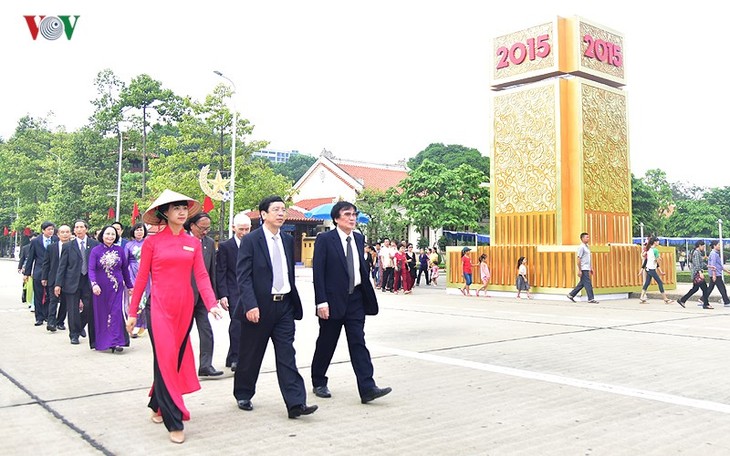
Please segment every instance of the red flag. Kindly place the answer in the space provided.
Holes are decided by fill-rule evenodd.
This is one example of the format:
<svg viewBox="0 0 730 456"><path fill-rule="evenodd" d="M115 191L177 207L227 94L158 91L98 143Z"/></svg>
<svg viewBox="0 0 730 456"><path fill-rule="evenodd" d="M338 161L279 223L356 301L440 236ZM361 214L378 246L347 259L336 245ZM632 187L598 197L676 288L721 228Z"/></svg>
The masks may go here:
<svg viewBox="0 0 730 456"><path fill-rule="evenodd" d="M137 202L134 202L131 218L131 225L133 225L137 222L136 221L140 214Z"/></svg>
<svg viewBox="0 0 730 456"><path fill-rule="evenodd" d="M203 205L203 211L208 213L212 211L214 208L214 204L211 198L210 197L206 195Z"/></svg>
<svg viewBox="0 0 730 456"><path fill-rule="evenodd" d="M5 226L3 231L3 235L6 236L9 234L9 231L7 226Z"/></svg>
<svg viewBox="0 0 730 456"><path fill-rule="evenodd" d="M16 230L13 230L11 234L14 238L16 235Z"/></svg>
<svg viewBox="0 0 730 456"><path fill-rule="evenodd" d="M111 220L115 220L115 212L113 208L111 206L108 211L108 218Z"/></svg>
<svg viewBox="0 0 730 456"><path fill-rule="evenodd" d="M29 227L25 227L23 233L24 236L29 236L31 235L31 231Z"/></svg>

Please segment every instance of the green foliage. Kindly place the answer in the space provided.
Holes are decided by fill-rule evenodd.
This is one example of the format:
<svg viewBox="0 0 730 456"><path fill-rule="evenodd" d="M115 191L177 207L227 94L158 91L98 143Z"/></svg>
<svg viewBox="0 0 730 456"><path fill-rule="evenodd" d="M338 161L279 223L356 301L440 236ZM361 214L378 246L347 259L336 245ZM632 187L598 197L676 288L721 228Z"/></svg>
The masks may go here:
<svg viewBox="0 0 730 456"><path fill-rule="evenodd" d="M290 156L288 162L284 163L277 163L272 165L274 172L284 176L296 183L312 165L316 162L317 158L306 154L296 154Z"/></svg>
<svg viewBox="0 0 730 456"><path fill-rule="evenodd" d="M648 235L653 233L658 235L664 232L665 219L660 216L660 202L655 190L645 183L643 179L637 179L632 173L632 205L633 233L639 236L640 230L640 223L644 223L644 233Z"/></svg>
<svg viewBox="0 0 730 456"><path fill-rule="evenodd" d="M472 166L483 173L487 178L490 174L490 162L488 157L484 156L476 149L467 147L460 145L445 145L442 143L433 143L408 161L408 167L413 170L419 167L424 161L429 160L435 163L441 164L450 169L455 169L464 164Z"/></svg>
<svg viewBox="0 0 730 456"><path fill-rule="evenodd" d="M375 242L384 238L395 239L402 239L406 238L406 230L410 221L402 214L403 210L398 208L399 195L392 189L385 191L374 189L366 189L359 195L356 203L359 211L365 214L370 218L370 222L362 227L369 242Z"/></svg>
<svg viewBox="0 0 730 456"><path fill-rule="evenodd" d="M719 235L718 220L721 216L721 212L720 207L709 203L706 199L700 200L683 200L678 202L675 207L673 213L667 222L667 236L716 237Z"/></svg>
<svg viewBox="0 0 730 456"><path fill-rule="evenodd" d="M457 230L466 229L474 230L489 213L489 190L481 185L488 180L484 173L469 165L463 164L453 169L426 159L417 169L409 171L408 177L401 182L402 192L400 201L412 223L420 230L430 227L440 227Z"/></svg>

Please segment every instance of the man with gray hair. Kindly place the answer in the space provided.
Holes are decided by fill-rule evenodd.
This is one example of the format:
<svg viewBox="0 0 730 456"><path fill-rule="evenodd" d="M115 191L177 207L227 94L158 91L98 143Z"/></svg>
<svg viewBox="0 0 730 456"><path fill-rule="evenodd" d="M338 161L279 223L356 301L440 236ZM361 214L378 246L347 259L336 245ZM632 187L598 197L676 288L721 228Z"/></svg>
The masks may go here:
<svg viewBox="0 0 730 456"><path fill-rule="evenodd" d="M220 244L217 254L217 267L216 274L217 288L221 305L224 309L228 309L231 320L229 327L229 336L230 344L225 365L235 372L238 364L238 353L241 331L241 320L233 318L234 312L238 305L239 296L236 272L237 255L242 238L251 231L251 221L248 215L242 212L236 215L233 220L234 237Z"/></svg>

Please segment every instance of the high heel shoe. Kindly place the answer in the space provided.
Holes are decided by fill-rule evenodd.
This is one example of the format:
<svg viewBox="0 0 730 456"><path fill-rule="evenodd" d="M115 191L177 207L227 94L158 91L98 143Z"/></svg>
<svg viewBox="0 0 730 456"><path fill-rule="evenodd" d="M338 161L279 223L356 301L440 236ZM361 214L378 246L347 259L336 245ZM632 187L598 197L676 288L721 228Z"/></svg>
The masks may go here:
<svg viewBox="0 0 730 456"><path fill-rule="evenodd" d="M185 437L184 432L183 430L179 430L175 431L171 431L169 435L170 441L174 443L181 444L185 441Z"/></svg>

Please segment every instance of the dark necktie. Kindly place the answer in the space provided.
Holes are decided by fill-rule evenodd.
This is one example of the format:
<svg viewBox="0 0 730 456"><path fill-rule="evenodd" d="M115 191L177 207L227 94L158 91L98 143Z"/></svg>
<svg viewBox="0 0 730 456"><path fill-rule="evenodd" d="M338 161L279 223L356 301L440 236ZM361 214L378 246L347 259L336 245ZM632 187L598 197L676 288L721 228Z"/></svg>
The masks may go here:
<svg viewBox="0 0 730 456"><path fill-rule="evenodd" d="M278 240L278 236L273 236L274 246L272 254L272 262L273 284L273 288L277 291L281 290L284 286L283 269L283 263L277 240Z"/></svg>
<svg viewBox="0 0 730 456"><path fill-rule="evenodd" d="M346 254L347 272L349 277L348 292L350 294L352 294L354 290L354 284L355 280L354 277L355 273L354 269L353 254L352 246L351 242L352 238L348 235L346 239L347 245L346 250Z"/></svg>
<svg viewBox="0 0 730 456"><path fill-rule="evenodd" d="M47 249L51 242L51 239L50 238L46 238L44 243L45 249Z"/></svg>
<svg viewBox="0 0 730 456"><path fill-rule="evenodd" d="M88 272L88 267L86 253L86 244L85 240L82 240L81 243L80 247L80 251L82 256L82 266L81 271L82 275L86 275Z"/></svg>

